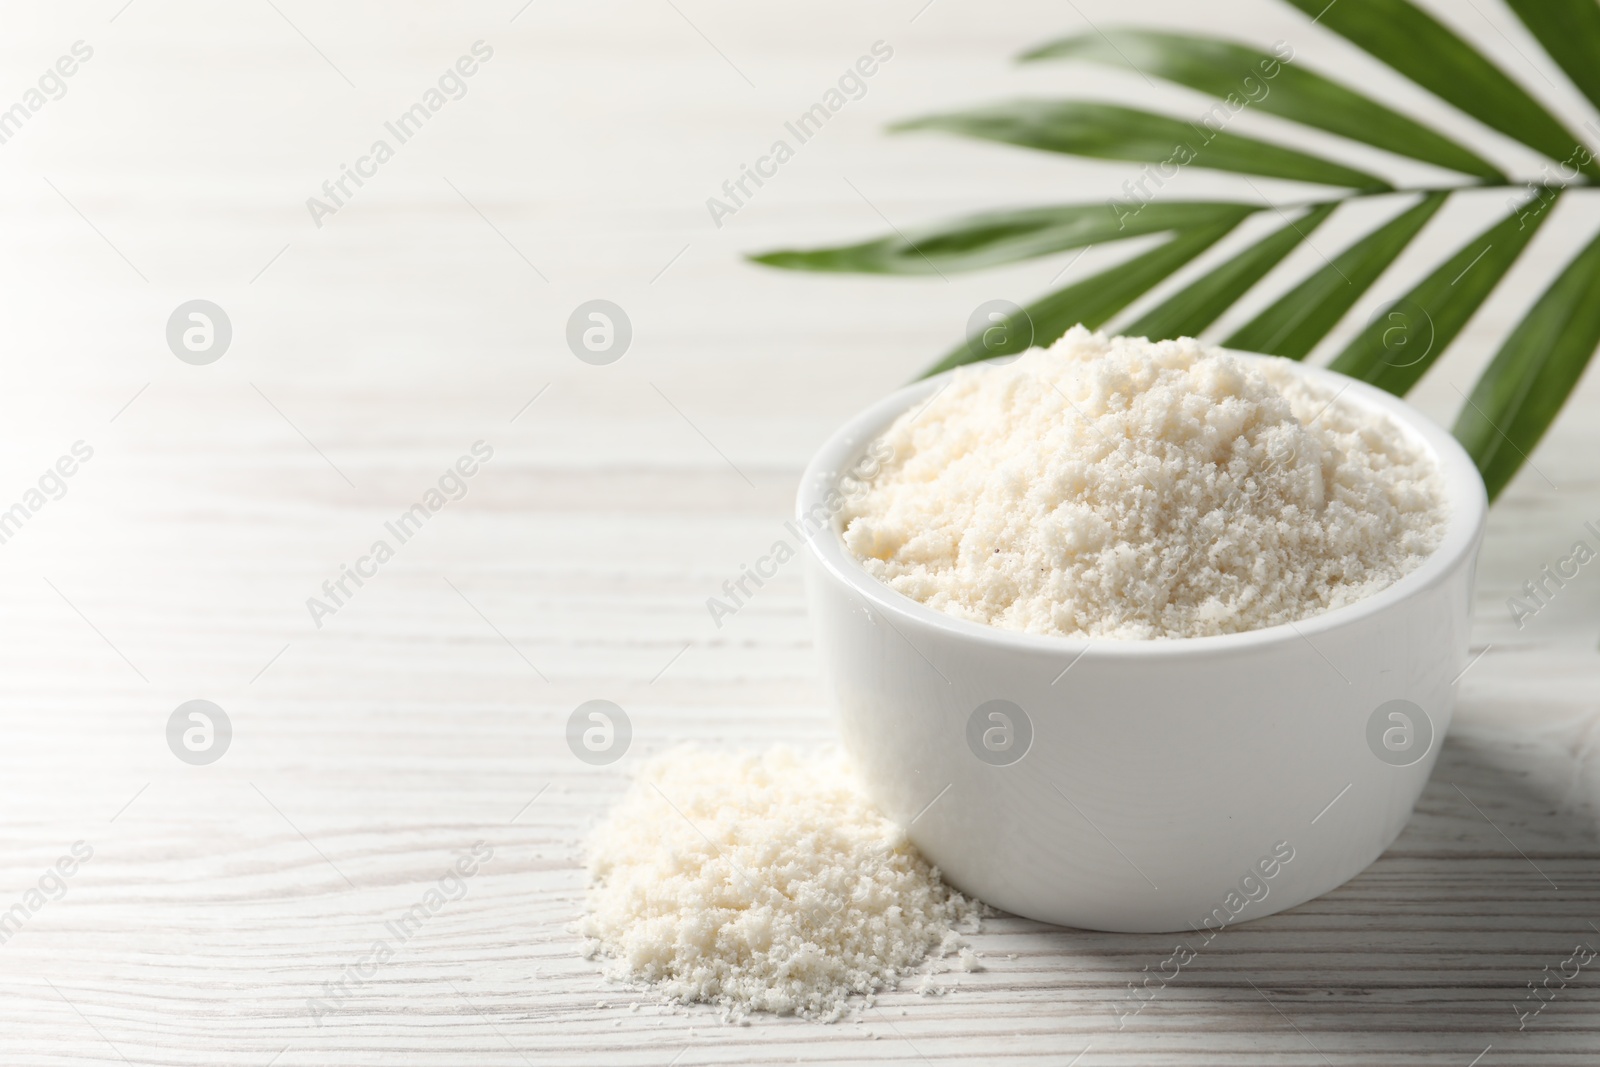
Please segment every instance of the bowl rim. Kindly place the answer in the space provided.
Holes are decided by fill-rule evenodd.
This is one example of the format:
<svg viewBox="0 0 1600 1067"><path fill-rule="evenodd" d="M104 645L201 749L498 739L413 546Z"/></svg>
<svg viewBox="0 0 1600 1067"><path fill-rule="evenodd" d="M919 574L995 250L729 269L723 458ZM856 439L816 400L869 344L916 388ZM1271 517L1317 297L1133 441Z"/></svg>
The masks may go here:
<svg viewBox="0 0 1600 1067"><path fill-rule="evenodd" d="M1012 650L1104 656L1176 657L1241 650L1303 640L1360 622L1443 583L1477 552L1486 524L1488 502L1484 484L1472 460L1454 437L1408 402L1371 385L1329 369L1269 355L1207 346L1247 362L1270 360L1290 364L1296 372L1360 405L1386 413L1431 453L1440 469L1449 516L1442 542L1420 566L1372 596L1307 618L1242 632L1194 637L1140 639L1046 635L1001 628L954 617L913 600L870 575L845 547L836 510L829 513L825 530L806 531L806 516L825 502L826 495L871 442L912 405L942 388L962 367L903 386L852 417L827 438L806 466L796 497L796 518L814 560L836 581L844 584L875 608L899 620L958 639Z"/></svg>

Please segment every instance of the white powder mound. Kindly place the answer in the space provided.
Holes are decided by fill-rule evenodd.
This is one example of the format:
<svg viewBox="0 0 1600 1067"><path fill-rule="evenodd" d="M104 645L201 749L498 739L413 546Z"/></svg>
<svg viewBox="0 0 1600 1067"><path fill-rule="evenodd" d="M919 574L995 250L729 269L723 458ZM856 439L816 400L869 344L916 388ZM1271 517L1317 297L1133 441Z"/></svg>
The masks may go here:
<svg viewBox="0 0 1600 1067"><path fill-rule="evenodd" d="M924 406L902 415L883 436L894 456L842 511L845 544L871 574L912 599L962 619L1039 634L1137 639L1191 637L1246 631L1305 618L1371 596L1413 569L1439 545L1447 519L1442 481L1431 456L1388 417L1361 408L1306 381L1288 360L1248 364L1189 339L1156 343L1089 332L1080 325L1047 350L1032 350L1010 364L964 367Z"/></svg>
<svg viewBox="0 0 1600 1067"><path fill-rule="evenodd" d="M842 759L834 755L805 757L783 747L753 755L678 748L647 762L634 784L588 841L589 911L576 930L589 939L588 954L607 957L607 978L651 985L672 1001L720 1004L732 1020L760 1010L834 1021L844 1012L850 996L891 988L932 954L941 957L963 946L955 930L974 928L980 907L947 887L897 828L865 801Z"/></svg>

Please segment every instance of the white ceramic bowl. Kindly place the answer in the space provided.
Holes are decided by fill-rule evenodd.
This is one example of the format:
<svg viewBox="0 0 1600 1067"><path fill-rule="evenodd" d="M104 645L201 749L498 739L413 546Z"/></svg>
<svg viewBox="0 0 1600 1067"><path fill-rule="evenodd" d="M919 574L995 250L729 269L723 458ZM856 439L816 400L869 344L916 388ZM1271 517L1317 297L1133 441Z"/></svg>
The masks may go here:
<svg viewBox="0 0 1600 1067"><path fill-rule="evenodd" d="M1467 665L1471 588L1487 507L1483 484L1468 456L1450 436L1402 400L1333 372L1304 366L1303 373L1361 406L1381 410L1427 447L1442 469L1451 515L1442 544L1416 571L1369 599L1292 624L1221 636L1145 641L1068 639L1020 633L963 621L925 607L870 577L843 546L828 495L894 418L942 386L943 375L892 394L842 427L816 454L802 480L797 515L828 515L828 525L809 540L808 593L825 686L836 708L844 740L874 799L955 886L1009 912L1062 925L1130 932L1214 929L1288 908L1341 885L1377 858L1402 830L1433 766L1452 716L1455 682Z"/></svg>

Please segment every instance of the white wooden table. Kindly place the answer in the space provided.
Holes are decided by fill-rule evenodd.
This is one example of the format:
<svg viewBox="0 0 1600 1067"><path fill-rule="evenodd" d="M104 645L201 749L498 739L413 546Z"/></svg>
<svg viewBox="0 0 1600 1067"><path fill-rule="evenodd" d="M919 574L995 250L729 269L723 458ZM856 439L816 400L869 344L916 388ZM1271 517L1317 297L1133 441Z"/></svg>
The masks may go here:
<svg viewBox="0 0 1600 1067"><path fill-rule="evenodd" d="M1065 264L1057 259L941 282L790 276L742 264L742 252L873 234L980 206L1105 198L1128 169L880 132L886 121L940 106L1069 89L1194 106L1186 94L1064 68L1012 70L1008 57L1045 37L1131 17L1294 44L1310 62L1348 63L1350 50L1268 0L1216 5L1008 2L744 5L718 0L426 4L101 0L77 5L7 5L0 42L0 108L82 39L94 54L0 151L6 388L0 395L0 510L82 440L94 455L0 547L5 744L0 745L0 908L14 919L0 951L0 1061L7 1064L418 1065L1011 1062L1033 1064L1581 1064L1600 1058L1600 966L1583 970L1520 1033L1514 1006L1583 939L1600 946L1595 804L1600 798L1600 573L1585 573L1519 632L1504 600L1600 516L1600 382L1593 378L1494 513L1480 571L1476 664L1462 680L1458 721L1414 821L1390 853L1345 888L1287 913L1232 929L1120 1031L1126 986L1170 952L1169 937L1093 934L996 919L975 940L987 969L942 980L948 996L886 995L858 1020L831 1026L765 1018L740 1028L603 984L567 929L582 901L576 845L642 756L684 739L726 745L829 742L795 565L719 631L703 602L777 536L803 460L834 424L910 376L948 343L980 300L1035 296ZM703 204L880 39L895 53L847 108L719 229ZM1585 235L1546 226L1508 285L1417 399L1446 420L1525 295ZM305 205L480 39L494 56L319 229ZM305 606L480 439L492 460L318 628ZM590 768L570 755L562 734L572 708L599 697L627 708L636 736L620 764ZM586 366L562 341L568 314L593 297L625 307L635 338L620 363ZM232 346L210 366L180 363L163 338L173 308L201 297L226 309ZM192 698L221 705L234 733L220 761L190 767L167 748L168 716ZM1513 66L1517 30L1485 4L1446 14ZM477 841L494 854L423 922L402 920ZM1450 242L1447 223L1355 309L1341 338ZM1186 198L1235 190L1225 178L1184 175ZM93 857L59 880L46 872L80 840ZM1534 83L1580 115L1573 93Z"/></svg>

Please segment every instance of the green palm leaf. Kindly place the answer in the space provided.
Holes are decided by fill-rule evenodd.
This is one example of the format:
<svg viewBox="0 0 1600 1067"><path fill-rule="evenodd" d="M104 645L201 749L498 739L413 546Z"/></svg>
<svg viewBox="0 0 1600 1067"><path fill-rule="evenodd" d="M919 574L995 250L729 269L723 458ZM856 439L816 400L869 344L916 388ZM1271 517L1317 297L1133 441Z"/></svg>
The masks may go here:
<svg viewBox="0 0 1600 1067"><path fill-rule="evenodd" d="M1231 202L1151 202L1139 210L1116 210L1106 203L1066 205L987 213L854 245L830 249L773 251L751 257L759 263L798 270L893 274L921 274L968 271L1028 259L1075 248L1159 232L1235 223L1261 207Z"/></svg>
<svg viewBox="0 0 1600 1067"><path fill-rule="evenodd" d="M1147 313L1126 328L1125 333L1157 340L1196 335L1205 329L1249 290L1332 213L1337 205L1325 204L1313 209L1212 270Z"/></svg>
<svg viewBox="0 0 1600 1067"><path fill-rule="evenodd" d="M1330 363L1330 368L1366 381L1397 395L1404 395L1439 358L1507 272L1550 212L1544 210L1536 212L1515 212L1471 240L1432 273L1399 299L1386 314L1371 323Z"/></svg>
<svg viewBox="0 0 1600 1067"><path fill-rule="evenodd" d="M1598 236L1568 264L1564 271L1515 328L1477 382L1452 431L1476 461L1492 498L1507 484L1546 431L1600 344L1600 302L1594 295L1600 288L1600 240Z"/></svg>
<svg viewBox="0 0 1600 1067"><path fill-rule="evenodd" d="M924 378L961 365L1018 352L1033 346L1048 346L1077 323L1097 329L1126 306L1224 237L1237 223L1180 232L1162 245L1089 278L1044 297L998 323L1004 342L986 346L981 336L969 338L922 374Z"/></svg>
<svg viewBox="0 0 1600 1067"><path fill-rule="evenodd" d="M1170 168L1174 176L1183 165L1370 190L1389 189L1385 180L1315 155L1137 109L1085 101L1017 100L970 111L929 116L895 125L892 130L935 130L1065 154L1142 162Z"/></svg>
<svg viewBox="0 0 1600 1067"><path fill-rule="evenodd" d="M1600 5L1593 0L1506 0L1508 5L1573 82L1596 107L1600 107Z"/></svg>
<svg viewBox="0 0 1600 1067"><path fill-rule="evenodd" d="M1444 194L1434 193L1345 250L1299 285L1281 297L1223 342L1228 347L1300 359L1307 355L1391 263L1444 202Z"/></svg>
<svg viewBox="0 0 1600 1067"><path fill-rule="evenodd" d="M1146 76L1162 78L1219 98L1204 117L1222 123L1244 108L1258 109L1405 156L1484 179L1505 181L1505 175L1493 164L1445 136L1326 77L1295 65L1290 58L1219 39L1137 30L1114 30L1065 38L1024 54L1022 60L1077 59L1131 68Z"/></svg>
<svg viewBox="0 0 1600 1067"><path fill-rule="evenodd" d="M1319 18L1319 24L1337 32L1411 80L1478 120L1558 161L1567 159L1582 142L1502 70L1438 21L1407 0L1366 0L1331 4L1323 0L1287 0L1306 13ZM1591 159L1582 169L1592 177L1600 177L1600 168Z"/></svg>
<svg viewBox="0 0 1600 1067"><path fill-rule="evenodd" d="M1563 120L1455 32L1407 0L1285 0L1466 115L1561 163L1558 179L1511 179L1487 147L1463 142L1323 74L1298 66L1290 52L1181 33L1115 29L1056 40L1022 57L1122 65L1208 95L1217 103L1190 121L1124 106L1080 100L1024 100L915 119L895 129L930 129L1074 156L1141 162L1142 172L1104 205L1076 204L985 212L841 247L773 251L755 258L766 265L797 270L922 275L986 268L1140 235L1171 233L1165 242L1099 274L1041 297L945 355L929 373L1050 343L1077 322L1099 329L1256 212L1275 209L1288 223L1201 274L1123 328L1155 339L1199 334L1289 266L1289 253L1343 219L1339 203L1398 191L1417 194L1418 202L1288 285L1286 292L1223 342L1232 347L1303 358L1318 346L1409 246L1457 187L1395 189L1386 178L1319 155L1222 129L1245 107L1471 177L1475 188L1499 188L1514 206L1511 214L1459 246L1349 342L1331 366L1402 395L1444 356L1523 253L1566 185L1593 187L1600 165ZM1504 487L1557 415L1600 343L1600 238L1593 240L1535 302L1476 384L1455 429L1477 462L1492 496ZM1594 0L1504 0L1580 90L1600 107L1600 5ZM1347 191L1311 204L1274 204L1252 187L1262 203L1165 201L1163 187L1185 166L1321 184Z"/></svg>

